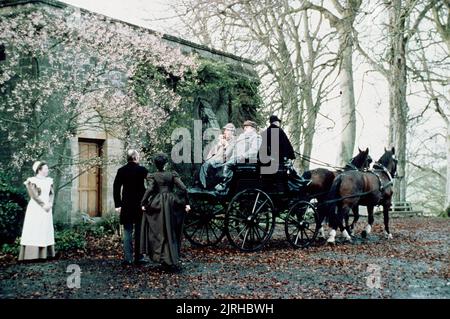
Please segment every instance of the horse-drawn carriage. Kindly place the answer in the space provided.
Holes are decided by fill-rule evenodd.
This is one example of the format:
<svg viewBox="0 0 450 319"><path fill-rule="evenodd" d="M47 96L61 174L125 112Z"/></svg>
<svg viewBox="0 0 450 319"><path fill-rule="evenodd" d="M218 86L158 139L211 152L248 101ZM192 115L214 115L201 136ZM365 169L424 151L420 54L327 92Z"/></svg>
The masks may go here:
<svg viewBox="0 0 450 319"><path fill-rule="evenodd" d="M304 190L308 181L301 181L299 187L294 190L289 185L291 174L296 174L291 165L284 165L274 174L262 174L260 165L256 163L238 163L234 168L234 173L227 194L196 188L189 189L189 194L191 205L191 212L187 214L184 229L185 236L193 245L204 246L216 245L226 236L231 244L242 251L257 251L263 248L273 235L275 225L283 222L286 238L291 245L298 248L303 248L312 244L316 238L320 225L319 218L315 206L310 203Z"/></svg>

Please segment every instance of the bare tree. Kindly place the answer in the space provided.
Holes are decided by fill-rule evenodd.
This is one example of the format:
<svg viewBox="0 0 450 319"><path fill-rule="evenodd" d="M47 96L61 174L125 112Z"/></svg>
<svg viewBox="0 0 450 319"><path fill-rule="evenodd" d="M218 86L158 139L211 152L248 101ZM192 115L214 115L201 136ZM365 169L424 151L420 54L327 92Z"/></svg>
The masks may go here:
<svg viewBox="0 0 450 319"><path fill-rule="evenodd" d="M407 91L408 83L407 63L408 45L411 39L417 34L420 24L426 15L434 5L435 0L426 1L414 0L394 0L390 1L382 1L387 11L388 20L386 28L387 40L388 44L385 58L377 59L369 55L361 46L359 42L355 44L361 54L372 64L372 66L384 76L388 82L389 90L389 143L395 147L398 163L397 171L399 178L395 183L394 187L395 191L394 200L403 202L406 198L406 153L407 139L408 117ZM354 39L359 39L356 35Z"/></svg>
<svg viewBox="0 0 450 319"><path fill-rule="evenodd" d="M432 7L433 18L437 30L447 47L447 53L450 57L450 0L440 0ZM445 208L448 213L450 210L450 114L450 102L449 98L450 94L450 88L446 95L440 95L446 105L446 109L444 109L438 104L439 99L434 99L436 107L436 110L444 121L447 127L447 134L446 138L447 142L447 148L446 152L447 162L446 193L445 200ZM447 72L448 79L447 86L450 84L450 77Z"/></svg>
<svg viewBox="0 0 450 319"><path fill-rule="evenodd" d="M329 22L332 28L337 31L339 44L338 55L340 59L339 81L340 85L341 105L341 116L342 126L341 139L339 151L339 165L343 166L351 159L355 145L356 129L356 120L353 71L353 53L354 49L353 30L355 20L361 6L363 0L331 0L334 11L338 14L333 13L331 8L328 8L323 4L328 2L321 1L319 5L315 4L311 1L303 1L303 8L316 10L323 14Z"/></svg>
<svg viewBox="0 0 450 319"><path fill-rule="evenodd" d="M441 180L445 180L446 185L445 189L440 192L444 198L444 210L449 210L450 202L450 97L450 91L448 88L450 84L450 1L436 1L430 12L426 17L431 26L435 26L439 36L438 38L433 34L424 33L419 35L416 40L416 45L417 49L412 51L410 58L413 60L411 64L411 70L413 73L413 79L420 83L423 87L423 92L428 101L420 115L428 111L434 111L443 122L445 126L445 133L433 132L432 136L443 137L446 142L446 147L445 154L447 163L445 176L438 171L430 170L433 176ZM422 166L420 170L425 171L431 169ZM434 161L437 154L432 154ZM414 166L419 167L414 162Z"/></svg>
<svg viewBox="0 0 450 319"><path fill-rule="evenodd" d="M325 99L330 98L330 92L334 89L335 83L333 76L338 65L337 54L328 49L333 39L334 32L325 31L323 23L324 14L296 5L294 1L284 0L271 1L221 0L183 0L177 3L177 11L192 34L202 43L249 57L258 63L258 71L263 83L262 94L265 100L267 113L277 112L288 125L295 149L307 157L311 155L314 134L320 107ZM310 163L303 159L300 164L300 169L308 169ZM209 33L206 37L205 32Z"/></svg>

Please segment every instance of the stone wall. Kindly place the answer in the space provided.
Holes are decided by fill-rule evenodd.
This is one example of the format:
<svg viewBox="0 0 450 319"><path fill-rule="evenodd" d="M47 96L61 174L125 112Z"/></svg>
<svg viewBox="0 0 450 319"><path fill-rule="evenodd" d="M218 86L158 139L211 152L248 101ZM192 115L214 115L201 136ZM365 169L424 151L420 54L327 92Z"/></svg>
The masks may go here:
<svg viewBox="0 0 450 319"><path fill-rule="evenodd" d="M118 139L98 129L88 129L71 138L67 144L67 153L75 160L79 153L79 139L84 138L98 141L102 143L102 153L107 160L101 171L101 196L102 200L100 204L102 216L113 212L114 208L112 185L117 169L124 164L125 156L124 144ZM61 185L65 185L58 193L55 211L55 221L66 223L72 223L79 220L82 212L79 206L78 178L79 170L77 165L68 165L62 173ZM164 35L163 40L171 46L178 47L185 53L195 53L202 58L232 65L232 69L239 75L254 79L257 77L252 61L247 60L175 37L168 35ZM199 119L206 115L210 123L217 123L213 126L222 126L229 121L229 106L225 97L219 93L209 96L199 97L192 111L193 119ZM50 11L69 9L73 7L58 1L48 0L20 1L3 1L0 5L0 15L43 8ZM152 32L154 31L135 26L136 32ZM23 66L29 73L30 61L24 61ZM50 155L47 160L51 163L55 161ZM45 61L41 64L45 67Z"/></svg>

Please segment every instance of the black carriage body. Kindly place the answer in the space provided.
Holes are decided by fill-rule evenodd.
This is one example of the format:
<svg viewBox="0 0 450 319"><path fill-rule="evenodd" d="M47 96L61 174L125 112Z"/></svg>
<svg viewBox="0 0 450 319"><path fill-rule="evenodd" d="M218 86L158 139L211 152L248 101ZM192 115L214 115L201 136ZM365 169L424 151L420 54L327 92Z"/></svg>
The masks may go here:
<svg viewBox="0 0 450 319"><path fill-rule="evenodd" d="M233 177L227 193L223 194L212 191L193 189L189 191L191 202L195 207L192 213L188 214L185 229L186 238L194 245L203 246L215 245L222 240L225 235L233 246L243 251L256 251L262 249L271 237L277 220L282 219L285 224L285 231L287 239L294 247L307 247L314 239L318 231L317 214L313 205L306 201L306 195L302 187L296 191L290 191L289 186L289 168L285 166L279 168L275 174L261 174L261 167L259 163L237 163L234 167ZM307 236L305 229L311 224L315 224L307 240L303 235ZM307 211L312 212L312 219L306 220Z"/></svg>
<svg viewBox="0 0 450 319"><path fill-rule="evenodd" d="M270 174L262 174L261 171L263 167L258 163L238 163L236 166L230 188L228 199L229 201L236 194L247 189L258 189L268 194L274 203L276 211L279 212L287 208L291 202L295 201L306 200L307 197L305 192L301 190L295 192L290 190L289 185L289 168L284 165L280 166L276 173Z"/></svg>

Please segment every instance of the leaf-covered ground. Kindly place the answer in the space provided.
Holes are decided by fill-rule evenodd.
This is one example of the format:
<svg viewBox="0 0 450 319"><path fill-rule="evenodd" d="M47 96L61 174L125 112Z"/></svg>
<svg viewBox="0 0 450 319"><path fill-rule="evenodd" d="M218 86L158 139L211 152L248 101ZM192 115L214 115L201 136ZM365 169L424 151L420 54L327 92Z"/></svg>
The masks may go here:
<svg viewBox="0 0 450 319"><path fill-rule="evenodd" d="M174 274L163 272L153 263L143 266L121 266L122 253L119 238L115 237L90 240L87 252L64 256L50 262L26 264L19 264L6 255L0 258L0 298L239 298L450 298L450 257L449 253L450 231L450 219L431 218L392 219L393 240L388 241L383 238L379 219L370 238L366 240L357 237L352 244L339 243L334 246L320 245L304 250L293 250L284 239L281 225L277 225L278 231L270 243L263 251L255 253L242 253L230 248L225 240L216 248L193 248L186 242L183 249L183 269L181 273ZM67 288L67 266L77 264L81 269L81 288ZM360 222L359 231L364 227L365 222ZM380 287L376 287L378 272Z"/></svg>

